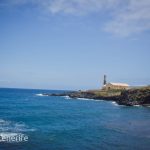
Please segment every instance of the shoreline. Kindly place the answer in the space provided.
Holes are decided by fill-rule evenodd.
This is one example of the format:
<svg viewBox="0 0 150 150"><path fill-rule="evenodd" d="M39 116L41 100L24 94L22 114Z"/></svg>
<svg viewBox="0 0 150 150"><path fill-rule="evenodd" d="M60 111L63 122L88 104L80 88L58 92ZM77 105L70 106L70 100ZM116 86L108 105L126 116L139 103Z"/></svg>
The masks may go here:
<svg viewBox="0 0 150 150"><path fill-rule="evenodd" d="M116 91L114 90L115 91L110 90L106 91L102 90L97 90L79 91L70 92L58 93L51 93L53 94L45 93L42 95L46 96L69 96L67 97L76 99L81 98L97 100L113 101L117 103L119 105L132 106L136 106L140 105L141 106L145 106L150 107L150 86L146 87L138 88L127 89L129 90Z"/></svg>

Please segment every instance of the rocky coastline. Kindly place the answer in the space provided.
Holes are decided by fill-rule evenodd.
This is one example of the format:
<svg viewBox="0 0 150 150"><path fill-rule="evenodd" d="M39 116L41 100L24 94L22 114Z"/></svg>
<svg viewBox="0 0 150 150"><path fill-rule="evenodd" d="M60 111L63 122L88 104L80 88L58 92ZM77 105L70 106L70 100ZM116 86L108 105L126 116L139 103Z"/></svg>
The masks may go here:
<svg viewBox="0 0 150 150"><path fill-rule="evenodd" d="M79 98L83 98L99 100L114 101L118 104L121 105L132 106L139 105L146 106L150 106L150 86L146 86L148 87L137 88L133 88L126 90L118 91L114 90L116 91L109 90L108 91L100 90L92 90L82 91L66 92L59 94L55 93L51 94L44 94L42 95L51 96L70 96L68 97L76 99Z"/></svg>

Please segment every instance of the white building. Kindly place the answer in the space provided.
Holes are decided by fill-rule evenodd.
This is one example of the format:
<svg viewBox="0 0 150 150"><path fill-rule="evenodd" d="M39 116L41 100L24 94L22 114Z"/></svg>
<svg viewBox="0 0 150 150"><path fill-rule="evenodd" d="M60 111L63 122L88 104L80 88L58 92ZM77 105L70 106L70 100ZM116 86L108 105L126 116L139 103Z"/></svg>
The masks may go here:
<svg viewBox="0 0 150 150"><path fill-rule="evenodd" d="M103 89L108 90L114 89L118 90L122 90L130 88L129 87L129 85L125 83L108 83L104 85L103 88Z"/></svg>

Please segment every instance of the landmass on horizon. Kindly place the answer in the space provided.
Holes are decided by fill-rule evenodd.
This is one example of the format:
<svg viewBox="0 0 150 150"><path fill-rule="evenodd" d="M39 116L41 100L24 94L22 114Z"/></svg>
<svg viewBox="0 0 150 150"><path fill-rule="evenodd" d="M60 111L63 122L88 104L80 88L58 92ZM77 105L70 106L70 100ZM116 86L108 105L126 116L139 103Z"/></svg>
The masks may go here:
<svg viewBox="0 0 150 150"><path fill-rule="evenodd" d="M124 83L107 83L106 79L106 75L104 75L104 79L102 88L101 89L93 90L89 90L81 91L81 90L73 92L67 92L59 94L53 93L54 94L43 93L43 95L52 96L68 96L71 98L86 98L90 99L103 100L114 101L121 105L132 106L139 105L146 106L150 106L150 86L145 86L141 87L135 86L137 87L129 86L128 84Z"/></svg>

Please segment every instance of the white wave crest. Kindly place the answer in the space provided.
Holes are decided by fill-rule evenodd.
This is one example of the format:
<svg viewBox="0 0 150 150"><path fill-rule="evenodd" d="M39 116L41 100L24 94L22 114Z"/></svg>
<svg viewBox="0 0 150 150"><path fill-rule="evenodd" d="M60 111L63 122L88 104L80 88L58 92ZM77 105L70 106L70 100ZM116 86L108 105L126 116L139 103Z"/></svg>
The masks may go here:
<svg viewBox="0 0 150 150"><path fill-rule="evenodd" d="M83 100L91 100L93 99L82 98L78 98L76 99Z"/></svg>
<svg viewBox="0 0 150 150"><path fill-rule="evenodd" d="M140 107L142 105L133 105L136 107Z"/></svg>
<svg viewBox="0 0 150 150"><path fill-rule="evenodd" d="M102 100L90 99L86 98L77 98L78 100L91 101L104 101Z"/></svg>
<svg viewBox="0 0 150 150"><path fill-rule="evenodd" d="M66 99L72 99L68 96L62 96Z"/></svg>
<svg viewBox="0 0 150 150"><path fill-rule="evenodd" d="M0 119L0 132L31 132L37 130L33 128L31 128L24 123L22 122L16 122L18 123L15 122L6 120Z"/></svg>
<svg viewBox="0 0 150 150"><path fill-rule="evenodd" d="M47 95L40 93L38 94L34 94L37 96L47 96Z"/></svg>
<svg viewBox="0 0 150 150"><path fill-rule="evenodd" d="M118 104L114 101L111 103L116 106L118 106Z"/></svg>
<svg viewBox="0 0 150 150"><path fill-rule="evenodd" d="M105 100L96 99L93 99L83 98L77 98L78 100L91 101L101 102Z"/></svg>
<svg viewBox="0 0 150 150"><path fill-rule="evenodd" d="M37 130L33 128L29 128L26 124L22 123L17 123L13 126L15 126L15 131L19 132L17 131L21 132L19 131L24 132L28 132L32 131L30 132Z"/></svg>

